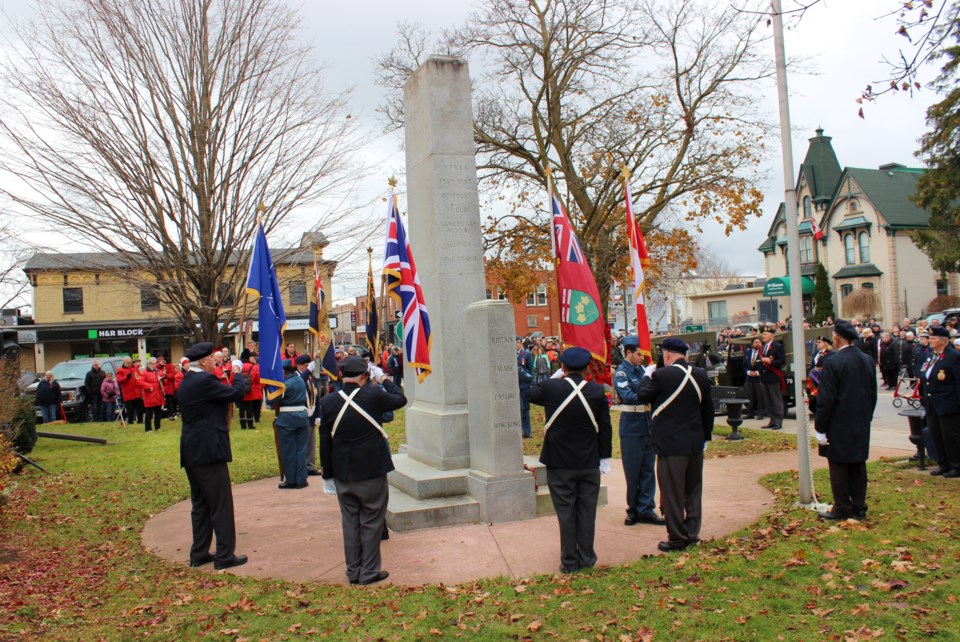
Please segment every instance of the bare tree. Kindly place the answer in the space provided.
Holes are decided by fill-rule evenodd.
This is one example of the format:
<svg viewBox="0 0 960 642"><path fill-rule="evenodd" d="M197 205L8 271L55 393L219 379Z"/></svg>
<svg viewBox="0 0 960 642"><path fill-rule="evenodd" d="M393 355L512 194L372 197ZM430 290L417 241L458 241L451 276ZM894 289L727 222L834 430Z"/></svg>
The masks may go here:
<svg viewBox="0 0 960 642"><path fill-rule="evenodd" d="M19 27L17 48L0 72L5 83L0 112L0 168L19 179L0 186L2 192L48 231L65 232L73 240L118 254L119 272L144 285L153 285L162 305L199 336L217 338L235 323L248 261L242 257L259 218L269 233L299 208L335 197L358 176L351 152L358 136L343 93L329 93L308 49L296 43L297 15L283 4L269 0L75 0L68 2L41 0L35 21ZM336 213L328 212L312 221L329 235Z"/></svg>
<svg viewBox="0 0 960 642"><path fill-rule="evenodd" d="M533 269L545 259L550 249L545 198L548 165L556 168L554 174L604 299L625 268L623 187L619 167L631 170L636 213L645 232L658 227L669 211L695 229L705 219L717 219L730 230L744 227L749 218L760 215L762 195L755 187L765 125L751 98L754 82L770 74L757 21L730 9L713 9L701 2L602 0L485 0L463 28L444 34L438 49L469 55L483 72L475 82L475 132L484 194L506 205L491 208L485 231L488 247L499 259ZM397 88L425 50L423 35L407 25L399 47L378 61L381 81Z"/></svg>

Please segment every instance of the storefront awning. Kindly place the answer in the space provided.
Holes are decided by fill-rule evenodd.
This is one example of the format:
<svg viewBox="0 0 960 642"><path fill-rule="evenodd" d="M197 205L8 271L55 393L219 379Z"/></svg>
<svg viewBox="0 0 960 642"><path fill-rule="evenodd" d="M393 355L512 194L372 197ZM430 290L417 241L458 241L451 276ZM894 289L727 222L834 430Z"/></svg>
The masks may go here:
<svg viewBox="0 0 960 642"><path fill-rule="evenodd" d="M764 286L763 297L775 297L786 296L790 294L790 276L774 277L767 280ZM815 287L814 281L807 276L801 276L802 294L813 294Z"/></svg>

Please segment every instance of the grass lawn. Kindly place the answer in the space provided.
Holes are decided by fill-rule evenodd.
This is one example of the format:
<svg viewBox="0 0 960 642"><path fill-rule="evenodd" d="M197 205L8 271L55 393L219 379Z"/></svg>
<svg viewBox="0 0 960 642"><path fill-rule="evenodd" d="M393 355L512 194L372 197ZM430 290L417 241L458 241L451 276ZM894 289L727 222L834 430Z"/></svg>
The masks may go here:
<svg viewBox="0 0 960 642"><path fill-rule="evenodd" d="M120 431L107 424L84 424L60 429L110 438L109 446L41 439L33 455L51 474L31 470L5 481L7 500L0 509L0 640L282 640L307 639L414 640L418 639L695 640L960 640L960 482L920 475L898 462L873 462L870 467L870 522L833 525L819 522L811 512L795 508L796 480L787 472L764 480L776 497L772 511L756 525L684 553L649 557L625 566L600 568L572 576L542 575L516 580L501 578L456 585L363 588L240 578L172 565L142 551L138 533L149 516L188 496L188 486L178 463L178 425L167 421L160 433L145 433L133 427ZM233 432L235 484L277 474L272 432L265 421L258 431ZM715 456L775 446L759 436L746 442L718 443L708 451ZM817 488L829 488L825 473L817 472ZM531 453L536 439L524 443Z"/></svg>

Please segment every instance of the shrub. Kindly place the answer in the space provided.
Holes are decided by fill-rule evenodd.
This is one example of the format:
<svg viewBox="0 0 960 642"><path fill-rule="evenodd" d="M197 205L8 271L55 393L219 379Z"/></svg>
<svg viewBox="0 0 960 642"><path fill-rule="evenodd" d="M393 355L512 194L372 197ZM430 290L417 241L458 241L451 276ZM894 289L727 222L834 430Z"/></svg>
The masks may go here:
<svg viewBox="0 0 960 642"><path fill-rule="evenodd" d="M939 295L930 301L927 307L927 313L936 313L951 308L960 307L960 297L953 295Z"/></svg>

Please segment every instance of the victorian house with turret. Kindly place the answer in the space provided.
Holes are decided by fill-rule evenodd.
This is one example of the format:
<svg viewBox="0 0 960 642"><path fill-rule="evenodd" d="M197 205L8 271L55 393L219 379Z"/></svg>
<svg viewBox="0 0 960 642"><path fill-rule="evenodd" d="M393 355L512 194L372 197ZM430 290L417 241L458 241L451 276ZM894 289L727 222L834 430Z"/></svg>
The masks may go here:
<svg viewBox="0 0 960 642"><path fill-rule="evenodd" d="M876 168L841 167L828 136L819 128L812 137L796 183L800 256L805 317L812 314L813 282L818 263L823 263L829 278L835 309L840 315L850 316L844 305L845 299L859 289L873 291L875 307L872 314L888 326L904 317L921 315L932 299L941 294L957 294L960 290L957 273L942 275L933 270L928 259L912 241L909 231L927 227L928 213L909 200L923 170L889 162ZM789 307L782 296L788 289L786 207L781 203L764 242L757 248L764 254L766 281L763 300L758 302L759 316L776 322Z"/></svg>

